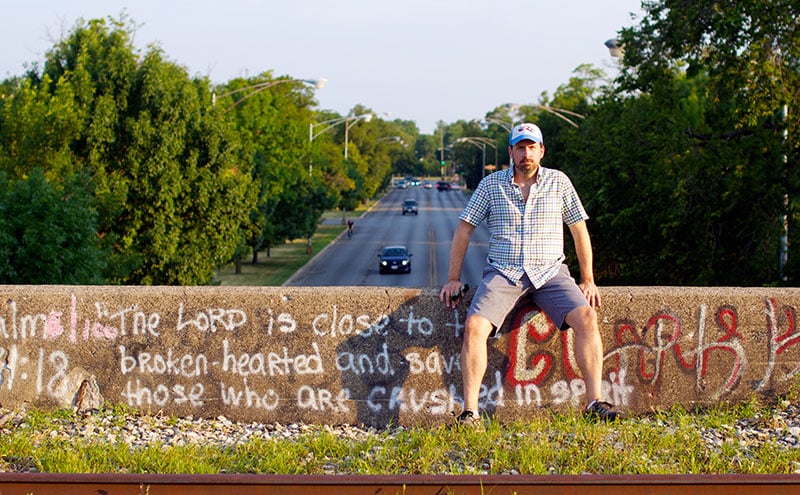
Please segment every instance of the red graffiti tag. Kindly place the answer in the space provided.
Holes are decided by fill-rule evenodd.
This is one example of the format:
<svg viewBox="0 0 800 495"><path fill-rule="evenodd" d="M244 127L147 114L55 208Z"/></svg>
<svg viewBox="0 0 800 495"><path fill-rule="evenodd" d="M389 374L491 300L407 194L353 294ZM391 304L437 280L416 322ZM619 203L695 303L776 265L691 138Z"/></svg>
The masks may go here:
<svg viewBox="0 0 800 495"><path fill-rule="evenodd" d="M513 386L532 384L539 386L545 379L553 366L554 358L549 352L537 352L529 357L527 345L529 339L538 344L544 343L551 339L557 329L547 316L534 306L529 306L518 311L513 321L509 346L509 365L506 372L506 382Z"/></svg>
<svg viewBox="0 0 800 495"><path fill-rule="evenodd" d="M707 342L705 328L706 305L701 305L698 321L698 332L697 337L698 343L695 349L684 352L678 343L675 347L675 353L679 364L685 369L689 370L694 369L696 373L696 390L703 390L704 380L708 373L708 367L709 355L714 351L722 351L733 355L734 359L729 376L725 383L724 389L718 395L730 392L736 387L744 371L746 360L743 344L743 338L738 331L738 314L735 307L728 305L719 306L715 316L715 321L723 334L717 341ZM685 355L691 356L690 360L686 359Z"/></svg>
<svg viewBox="0 0 800 495"><path fill-rule="evenodd" d="M769 337L768 348L769 353L767 367L763 378L756 386L756 391L764 388L771 380L778 354L782 354L800 341L800 332L798 332L796 322L796 312L795 308L787 306L782 306L780 315L776 307L776 303L775 299L771 298L766 301L766 309L767 325ZM796 375L800 369L800 363L798 363L793 370L787 373L784 379L790 378ZM786 323L786 331L778 336L780 324Z"/></svg>
<svg viewBox="0 0 800 495"><path fill-rule="evenodd" d="M714 321L723 334L715 341L708 342L705 325L706 305L700 305L697 334L688 334L697 340L697 345L692 349L685 349L686 342L681 343L682 327L680 319L674 312L667 310L660 311L651 317L641 334L637 332L635 323L629 320L618 322L616 328L617 348L611 354L615 355L617 365L615 372L622 367L621 359L625 350L635 350L639 355L638 374L642 381L655 386L661 376L667 352L673 352L679 367L685 370L695 370L696 380L695 386L698 391L704 389L705 379L709 372L708 365L711 352L720 351L733 355L734 360L731 366L731 371L722 389L717 392L716 397L729 392L738 385L747 363L742 336L738 330L738 315L734 307L727 305L719 306ZM652 335L652 345L644 341L647 335Z"/></svg>
<svg viewBox="0 0 800 495"><path fill-rule="evenodd" d="M616 335L617 348L612 353L616 355L616 366L613 371L619 372L622 366L621 361L622 351L630 349L638 351L639 361L638 373L640 378L647 383L655 385L660 377L666 352L674 346L680 336L681 327L679 318L674 313L665 310L657 313L651 317L640 336L633 321L625 320L617 324ZM648 334L653 336L654 345L649 345L643 341ZM669 324L673 328L672 334L668 335L665 329ZM631 339L626 341L626 335ZM648 363L652 364L648 369Z"/></svg>

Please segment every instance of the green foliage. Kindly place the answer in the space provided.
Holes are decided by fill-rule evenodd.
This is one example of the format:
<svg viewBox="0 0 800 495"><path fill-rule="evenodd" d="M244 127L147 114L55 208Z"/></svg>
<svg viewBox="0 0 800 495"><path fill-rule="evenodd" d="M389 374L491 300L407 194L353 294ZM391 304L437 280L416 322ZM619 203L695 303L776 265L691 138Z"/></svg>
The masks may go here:
<svg viewBox="0 0 800 495"><path fill-rule="evenodd" d="M664 0L645 4L647 15L638 26L624 30L621 37L625 50L621 89L628 91L643 91L655 98L652 102L660 108L680 112L674 116L663 114L667 132L686 134L693 143L681 147L677 165L696 164L688 179L677 183L677 192L693 214L705 214L709 225L702 230L697 217L693 235L705 245L712 257L740 271L739 260L746 260L743 276L720 277L722 268L712 259L711 266L699 267L699 283L771 284L779 281L779 274L791 280L800 276L800 263L795 259L782 274L776 272L781 215L789 214L790 246L798 241L800 179L797 174L798 154L798 96L800 92L800 32L796 28L800 5L788 0L765 2L750 0L720 7L719 3L709 0L689 3L672 0ZM682 79L682 72L688 81L700 81L693 94L687 95L674 81ZM716 207L694 208L699 195L715 198ZM788 209L781 205L784 194L789 198ZM676 100L683 96L687 98L684 105L676 105ZM781 114L785 104L791 109L787 117ZM700 185L698 178L711 183Z"/></svg>
<svg viewBox="0 0 800 495"><path fill-rule="evenodd" d="M404 176L409 175L420 176L424 175L437 176L441 174L441 166L439 161L435 159L436 152L441 146L441 136L438 131L431 135L420 135L415 140L413 146L409 146L410 152L401 158L394 166L394 172L399 175Z"/></svg>
<svg viewBox="0 0 800 495"><path fill-rule="evenodd" d="M702 79L687 80L677 77L671 99L664 101L646 95L622 99L608 98L599 104L577 133L568 135L563 156L564 167L584 196L584 201L592 219L590 223L596 253L598 278L609 284L700 285L761 285L777 278L777 258L781 194L779 161L773 134L766 131L726 135L713 130L727 128L726 117L718 108L711 112L704 98L706 88Z"/></svg>
<svg viewBox="0 0 800 495"><path fill-rule="evenodd" d="M42 170L38 168L32 170L29 177L17 180L0 182L0 255L5 261L0 267L0 284L98 284L102 282L101 274L106 258L95 235L97 215L91 204L91 198L79 176L69 177L64 184L53 184L46 179Z"/></svg>
<svg viewBox="0 0 800 495"><path fill-rule="evenodd" d="M166 61L158 51L152 51L145 59L137 72L132 90L134 104L129 110L124 138L128 144L125 153L114 165L113 172L127 178L126 213L109 230L119 242L119 254L125 259L136 256L141 264L120 283L182 285L205 284L211 280L216 266L231 259L239 243L240 228L249 221L248 212L254 198L249 171L249 162L241 159L231 132L209 106L207 86L203 82L189 80L184 69Z"/></svg>
<svg viewBox="0 0 800 495"><path fill-rule="evenodd" d="M268 72L254 79L231 81L224 89L223 95L231 95L220 100L220 106L226 106L225 114L233 121L246 153L253 162L252 179L257 188L257 201L250 211L246 242L255 254L266 244L270 245L301 237L310 237L314 232L322 211L332 206L329 196L319 189L319 182L308 175L306 162L302 159L309 144L307 123L311 118L310 106L312 101L307 89L303 89L301 83L288 79L272 79Z"/></svg>
<svg viewBox="0 0 800 495"><path fill-rule="evenodd" d="M627 68L624 79L627 87L650 91L668 81L679 60L688 63L687 72L690 76L705 72L711 76L712 94L722 102L731 99L738 101L735 114L740 125L754 127L762 118L774 115L780 103L796 102L798 73L800 66L800 33L796 28L796 20L800 15L800 4L791 0L776 0L765 2L758 0L747 0L721 6L718 1L706 0L688 3L677 0L661 0L643 5L647 14L639 25L622 31L622 40L625 50L624 60Z"/></svg>
<svg viewBox="0 0 800 495"><path fill-rule="evenodd" d="M273 218L281 222L274 228L274 239L282 241L288 239L310 238L315 232L324 210L333 206L328 195L326 188L305 176L300 175L295 183L290 186L280 198L274 210Z"/></svg>
<svg viewBox="0 0 800 495"><path fill-rule="evenodd" d="M461 120L449 126L445 132L445 141L453 143L450 150L453 160L457 165L457 172L464 176L468 189L474 189L480 181L486 175L483 168L485 158L487 164L494 161L494 148L490 145L485 146L481 143L473 141L460 141L458 139L483 138L480 124L474 120L469 122ZM502 147L502 144L496 145Z"/></svg>
<svg viewBox="0 0 800 495"><path fill-rule="evenodd" d="M237 135L221 114L212 110L208 81L189 79L185 69L167 60L158 48L152 48L141 58L131 45L131 27L122 20L81 22L47 54L42 75L33 72L10 87L14 94L4 99L0 123L0 166L13 180L22 178L38 167L51 182L67 182L74 173L91 177L85 206L93 208L94 235L86 235L86 228L74 230L92 241L99 239L106 254L104 282L130 284L204 284L210 281L217 266L230 260L241 241L256 191L251 187L250 160L241 154ZM67 283L64 277L44 270L37 283ZM81 258L87 254L75 249L74 257ZM79 279L89 283L86 274Z"/></svg>
<svg viewBox="0 0 800 495"><path fill-rule="evenodd" d="M23 178L32 168L41 168L50 177L73 173L73 158L70 148L71 142L80 134L80 130L84 123L84 116L74 103L74 93L69 83L65 82L54 83L46 76L39 87L35 87L28 79L18 82L11 88L12 94L2 100L2 111L0 117L0 170L7 172L10 178Z"/></svg>
<svg viewBox="0 0 800 495"><path fill-rule="evenodd" d="M0 168L12 182L26 179L31 170L40 169L49 184L67 184L72 176L86 177L82 198L90 219L95 235L86 235L87 244L98 243L94 267L104 266L102 277L81 275L76 280L121 284L205 284L211 282L216 268L263 246L314 234L321 212L340 202L362 203L388 184L393 160L390 147L376 144L382 133L417 130L413 123L359 122L353 129L352 158L345 163L341 158L343 126L335 126L311 148L307 126L312 120L312 93L299 82L288 78L273 79L269 72L252 79L237 79L215 89L205 79L191 79L184 68L169 60L156 46L140 54L132 46L133 23L124 18L81 21L47 53L41 73L34 69L23 77L2 82L0 105ZM3 220L0 251L8 256L18 255L11 223ZM41 283L66 281L66 277L33 265L45 278L27 278ZM21 270L11 263L2 270L6 278ZM353 110L361 114L370 112L360 107ZM79 249L74 256L86 256Z"/></svg>

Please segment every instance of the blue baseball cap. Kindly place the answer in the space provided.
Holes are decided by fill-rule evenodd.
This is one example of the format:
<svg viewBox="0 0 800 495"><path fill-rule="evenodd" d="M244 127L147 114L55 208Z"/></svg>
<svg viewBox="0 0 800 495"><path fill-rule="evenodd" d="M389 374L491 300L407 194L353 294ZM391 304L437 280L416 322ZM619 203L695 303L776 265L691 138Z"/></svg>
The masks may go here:
<svg viewBox="0 0 800 495"><path fill-rule="evenodd" d="M534 124L530 123L522 123L514 128L510 134L509 145L513 146L513 145L522 140L531 140L538 143L543 144L543 137L540 128Z"/></svg>

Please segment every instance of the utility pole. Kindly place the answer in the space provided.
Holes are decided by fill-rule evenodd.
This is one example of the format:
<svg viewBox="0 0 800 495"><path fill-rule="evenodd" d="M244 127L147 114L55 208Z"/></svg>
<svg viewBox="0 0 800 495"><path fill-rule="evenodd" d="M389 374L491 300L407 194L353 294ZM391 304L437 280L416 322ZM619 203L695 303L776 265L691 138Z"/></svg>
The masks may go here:
<svg viewBox="0 0 800 495"><path fill-rule="evenodd" d="M443 180L445 177L445 160L444 137L444 128L443 124L440 128L440 155L436 158L439 158L440 162L440 174Z"/></svg>

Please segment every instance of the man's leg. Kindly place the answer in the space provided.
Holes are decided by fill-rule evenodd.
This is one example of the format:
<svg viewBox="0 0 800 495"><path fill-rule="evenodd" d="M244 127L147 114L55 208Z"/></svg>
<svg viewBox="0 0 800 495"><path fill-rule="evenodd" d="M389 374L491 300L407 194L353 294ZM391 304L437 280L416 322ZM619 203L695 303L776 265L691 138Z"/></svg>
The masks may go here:
<svg viewBox="0 0 800 495"><path fill-rule="evenodd" d="M480 388L487 368L488 356L488 338L492 330L492 324L485 318L476 314L472 314L466 319L465 324L464 336L461 351L461 363L463 386L464 409L469 410L477 414L479 411L478 407Z"/></svg>
<svg viewBox="0 0 800 495"><path fill-rule="evenodd" d="M460 362L462 372L464 409L479 414L478 404L481 386L488 364L488 339L494 329L500 327L509 312L530 286L530 281L525 277L518 283L513 283L493 267L489 266L485 270L481 283L477 288L466 317Z"/></svg>
<svg viewBox="0 0 800 495"><path fill-rule="evenodd" d="M601 399L601 392L603 361L603 346L597 321L596 311L589 306L580 306L567 314L566 323L573 329L575 337L575 358L585 381L587 403Z"/></svg>

